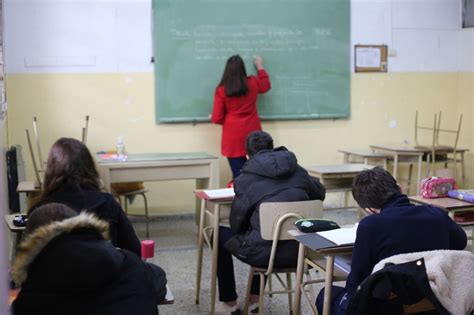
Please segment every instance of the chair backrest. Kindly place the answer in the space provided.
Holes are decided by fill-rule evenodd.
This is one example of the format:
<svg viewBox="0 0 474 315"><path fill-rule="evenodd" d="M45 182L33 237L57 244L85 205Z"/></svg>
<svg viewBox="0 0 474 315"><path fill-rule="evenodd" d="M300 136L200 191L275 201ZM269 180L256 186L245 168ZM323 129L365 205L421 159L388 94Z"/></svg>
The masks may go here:
<svg viewBox="0 0 474 315"><path fill-rule="evenodd" d="M437 130L439 126L438 117L439 117L436 113L434 116L434 122L432 126L426 126L419 123L419 120L418 111L416 111L415 116L415 131L414 136L415 146L419 146L423 145L419 143L419 135L420 131L425 130L431 133L432 135L431 144L429 145L424 145L434 147L436 143L437 135Z"/></svg>
<svg viewBox="0 0 474 315"><path fill-rule="evenodd" d="M259 212L261 235L263 239L273 241L266 275L272 274L274 261L279 240L289 240L294 238L288 234L288 231L295 229L294 222L299 219L306 218L318 218L322 217L323 202L319 200L310 200L306 201L302 201L267 203L263 203L260 205Z"/></svg>
<svg viewBox="0 0 474 315"><path fill-rule="evenodd" d="M310 200L306 201L280 202L262 203L260 206L259 211L261 234L262 238L266 240L273 240L277 225L279 221L284 215L293 213L295 220L284 220L281 224L278 236L278 240L283 240L294 239L286 232L289 230L295 229L294 221L301 218L318 218L322 217L322 211L323 203L319 200Z"/></svg>

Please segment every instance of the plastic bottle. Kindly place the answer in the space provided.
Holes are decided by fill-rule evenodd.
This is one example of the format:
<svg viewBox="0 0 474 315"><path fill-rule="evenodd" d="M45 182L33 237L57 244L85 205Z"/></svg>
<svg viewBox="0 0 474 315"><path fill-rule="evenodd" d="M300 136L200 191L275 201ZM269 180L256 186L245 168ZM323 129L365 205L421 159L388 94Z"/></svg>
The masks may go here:
<svg viewBox="0 0 474 315"><path fill-rule="evenodd" d="M122 136L118 136L117 139L116 145L117 159L120 161L126 161L127 159L127 155L125 150L124 139Z"/></svg>

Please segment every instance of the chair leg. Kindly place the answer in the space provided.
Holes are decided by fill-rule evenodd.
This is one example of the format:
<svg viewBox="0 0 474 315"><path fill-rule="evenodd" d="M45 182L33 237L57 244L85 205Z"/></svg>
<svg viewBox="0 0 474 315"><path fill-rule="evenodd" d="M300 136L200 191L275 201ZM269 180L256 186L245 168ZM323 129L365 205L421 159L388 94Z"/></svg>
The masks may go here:
<svg viewBox="0 0 474 315"><path fill-rule="evenodd" d="M259 314L262 315L264 314L263 309L264 304L265 282L265 274L263 273L259 273L260 277L260 281L259 300Z"/></svg>
<svg viewBox="0 0 474 315"><path fill-rule="evenodd" d="M273 290L272 287L272 274L270 274L267 279L268 283L269 291L269 297L273 297L272 290Z"/></svg>
<svg viewBox="0 0 474 315"><path fill-rule="evenodd" d="M413 164L410 163L409 166L408 180L407 189L407 195L411 194L410 193L410 191L412 187L412 176L413 168Z"/></svg>
<svg viewBox="0 0 474 315"><path fill-rule="evenodd" d="M148 210L147 199L145 193L140 194L143 196L144 202L145 213L146 225L146 237L149 238L149 215Z"/></svg>
<svg viewBox="0 0 474 315"><path fill-rule="evenodd" d="M289 315L290 314L292 314L292 288L291 273L287 272L286 274L287 282L287 290L289 290L288 295Z"/></svg>
<svg viewBox="0 0 474 315"><path fill-rule="evenodd" d="M126 195L124 198L125 212L127 215L128 213L128 203Z"/></svg>
<svg viewBox="0 0 474 315"><path fill-rule="evenodd" d="M247 284L245 300L244 305L244 310L243 314L248 314L251 289L253 277L255 273L255 271L253 267L250 267L249 275Z"/></svg>

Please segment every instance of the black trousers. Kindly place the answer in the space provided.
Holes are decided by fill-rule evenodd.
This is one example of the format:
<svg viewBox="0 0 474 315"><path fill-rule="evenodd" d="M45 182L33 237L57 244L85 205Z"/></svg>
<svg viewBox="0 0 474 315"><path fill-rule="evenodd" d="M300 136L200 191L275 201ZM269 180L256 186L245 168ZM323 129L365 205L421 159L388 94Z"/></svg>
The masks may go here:
<svg viewBox="0 0 474 315"><path fill-rule="evenodd" d="M221 226L219 229L219 245L218 252L217 275L219 294L219 300L222 302L227 302L237 300L236 286L235 281L234 269L232 255L223 245L234 235L230 228ZM260 277L257 275L253 277L251 288L251 294L259 295Z"/></svg>
<svg viewBox="0 0 474 315"><path fill-rule="evenodd" d="M241 171L241 170L247 159L245 156L242 157L228 158L229 164L232 172L233 178L234 179L240 175Z"/></svg>

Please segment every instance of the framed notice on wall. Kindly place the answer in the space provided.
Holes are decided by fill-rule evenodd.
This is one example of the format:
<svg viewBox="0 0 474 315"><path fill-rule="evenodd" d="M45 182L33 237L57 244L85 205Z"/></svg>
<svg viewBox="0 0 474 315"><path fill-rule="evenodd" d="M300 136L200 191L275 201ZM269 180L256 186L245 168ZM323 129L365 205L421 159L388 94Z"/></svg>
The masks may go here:
<svg viewBox="0 0 474 315"><path fill-rule="evenodd" d="M387 72L387 45L356 45L354 57L355 57L355 72Z"/></svg>

